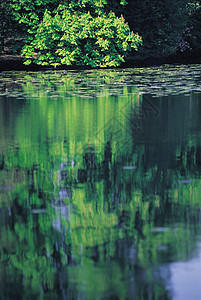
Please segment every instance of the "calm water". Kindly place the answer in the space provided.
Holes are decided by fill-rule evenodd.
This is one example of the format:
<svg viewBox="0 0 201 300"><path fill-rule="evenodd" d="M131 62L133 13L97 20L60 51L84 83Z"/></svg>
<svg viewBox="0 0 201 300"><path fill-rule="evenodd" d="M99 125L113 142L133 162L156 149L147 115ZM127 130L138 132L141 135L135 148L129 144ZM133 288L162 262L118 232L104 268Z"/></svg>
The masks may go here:
<svg viewBox="0 0 201 300"><path fill-rule="evenodd" d="M197 65L187 66L165 66L158 68L70 72L58 71L49 71L36 73L16 72L0 72L0 291L0 299L57 299L84 300L129 299L150 300L154 299L199 300L201 296L200 278L201 274L201 78L201 67Z"/></svg>

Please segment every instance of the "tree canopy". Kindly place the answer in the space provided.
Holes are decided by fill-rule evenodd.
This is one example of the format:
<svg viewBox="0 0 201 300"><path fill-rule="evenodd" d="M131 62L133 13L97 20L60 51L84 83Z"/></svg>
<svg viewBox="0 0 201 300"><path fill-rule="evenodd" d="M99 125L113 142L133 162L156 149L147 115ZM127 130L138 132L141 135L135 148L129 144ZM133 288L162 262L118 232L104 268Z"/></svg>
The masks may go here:
<svg viewBox="0 0 201 300"><path fill-rule="evenodd" d="M141 37L131 31L123 16L117 17L113 11L108 12L107 1L105 0L88 1L84 0L78 1L64 1L66 2L56 1L24 0L20 2L17 0L13 0L13 7L17 20L26 26L28 34L26 40L22 53L26 59L25 64L30 64L33 58L35 63L42 65L50 65L54 66L65 65L85 65L93 67L106 67L117 66L124 62L128 52L133 48L137 50L142 41ZM125 0L121 2L125 5Z"/></svg>
<svg viewBox="0 0 201 300"><path fill-rule="evenodd" d="M77 1L73 0L0 0L1 9L0 16L1 20L0 25L1 53L4 49L5 39L12 38L15 30L23 40L20 46L21 54L24 58L25 64L34 63L45 66L49 65L55 67L64 65L73 66L79 65L93 67L115 67L121 65L123 62L165 57L178 53L199 53L201 46L200 26L201 20L201 2L196 0L155 0L151 1L143 0L126 1L122 0L81 0Z"/></svg>

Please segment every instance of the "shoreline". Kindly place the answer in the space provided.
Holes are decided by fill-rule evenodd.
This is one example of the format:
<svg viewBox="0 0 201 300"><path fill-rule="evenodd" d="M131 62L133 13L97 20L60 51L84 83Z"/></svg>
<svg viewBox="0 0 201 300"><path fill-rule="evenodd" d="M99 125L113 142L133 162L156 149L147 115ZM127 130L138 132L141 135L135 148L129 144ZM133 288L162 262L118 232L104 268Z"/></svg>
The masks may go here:
<svg viewBox="0 0 201 300"><path fill-rule="evenodd" d="M44 68L40 66L39 66L35 64L28 65L28 66L23 64L23 58L18 55L14 54L9 55L7 54L3 54L5 55L0 55L0 72L5 71L38 71Z"/></svg>
<svg viewBox="0 0 201 300"><path fill-rule="evenodd" d="M23 58L18 55L14 54L9 55L7 54L3 54L5 55L0 55L0 72L7 71L31 71L54 70L86 70L101 69L99 68L93 68L82 66L64 66L64 65L57 68L56 68L49 66L41 66L33 63L29 65L24 65L23 62ZM160 66L166 64L201 64L201 58L199 57L191 57L171 56L173 57L163 58L149 58L136 61L137 60L131 60L127 61L120 66L116 68L133 68L147 67ZM110 68L104 68L107 69L112 69Z"/></svg>

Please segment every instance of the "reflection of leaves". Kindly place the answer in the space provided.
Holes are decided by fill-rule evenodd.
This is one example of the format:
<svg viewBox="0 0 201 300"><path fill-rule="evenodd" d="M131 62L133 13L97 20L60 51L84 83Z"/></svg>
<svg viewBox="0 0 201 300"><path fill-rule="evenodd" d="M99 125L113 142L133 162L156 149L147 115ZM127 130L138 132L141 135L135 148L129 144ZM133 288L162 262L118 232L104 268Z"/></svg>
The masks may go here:
<svg viewBox="0 0 201 300"><path fill-rule="evenodd" d="M2 121L1 131L1 159L0 182L1 187L11 187L11 190L0 190L0 207L2 227L0 238L1 261L6 265L9 259L11 273L22 275L17 277L17 283L22 277L25 289L30 291L30 295L42 295L41 286L45 287L52 296L55 292L55 269L59 273L60 268L68 264L68 284L82 281L87 273L87 294L94 298L94 288L101 279L100 294L104 289L104 278L110 274L104 265L94 277L98 263L109 261L118 274L111 278L117 293L126 299L125 284L121 279L130 274L130 263L136 264L143 269L149 269L150 264L155 266L164 259L163 254L169 259L174 254L175 260L188 257L188 251L196 245L194 235L198 233L200 215L199 208L201 204L200 191L200 150L196 137L192 136L186 138L184 147L175 145L168 153L171 157L162 156L163 144L150 142L158 133L161 141L161 132L158 128L151 133L149 143L132 143L133 135L125 131L127 123L132 121L128 117L131 110L134 117L139 113L141 118L140 128L142 121L158 121L157 106L150 106L155 100L148 103L149 98L135 94L136 89L131 85L130 76L136 81L141 80L143 90L148 89L153 92L153 86L148 86L152 73L160 84L160 71L167 75L167 69L147 69L144 75L138 68L135 75L128 75L130 71L98 71L70 72L65 74L61 71L22 75L15 80L20 80L27 98L19 113L17 104L7 102L6 109L16 113L15 118L10 118L9 123ZM115 261L121 257L125 264L124 275ZM86 180L79 180L78 174L83 171ZM175 79L173 75L168 84L173 84ZM2 100L0 112L5 113ZM98 96L95 102L87 99ZM14 135L14 139L7 136L7 132ZM122 80L120 85L115 85L116 80ZM95 141L95 131L100 134ZM52 100L49 96L57 97L57 101ZM170 220L179 224L172 226ZM128 136L130 143L125 144ZM98 137L103 142L98 144ZM8 80L13 80L6 74ZM163 230L165 225L169 230ZM95 78L97 74L97 85ZM174 132L174 121L172 127Z"/></svg>

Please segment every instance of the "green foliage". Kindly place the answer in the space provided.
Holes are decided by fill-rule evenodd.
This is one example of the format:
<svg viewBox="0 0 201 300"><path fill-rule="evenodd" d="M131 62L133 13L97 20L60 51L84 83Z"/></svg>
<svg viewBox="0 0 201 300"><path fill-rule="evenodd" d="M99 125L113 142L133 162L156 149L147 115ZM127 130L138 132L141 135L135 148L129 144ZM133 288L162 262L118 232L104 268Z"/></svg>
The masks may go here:
<svg viewBox="0 0 201 300"><path fill-rule="evenodd" d="M201 3L197 0L158 0L149 1L145 0L126 1L126 0L46 0L0 0L0 27L1 53L4 49L5 39L12 37L17 20L18 23L17 34L23 37L25 45L20 42L20 46L27 65L34 62L40 65L50 65L55 67L62 65L83 65L94 67L118 66L127 59L137 60L146 59L151 62L151 58L164 58L177 52L192 49L199 54L201 47L200 23L201 25ZM141 37L131 32L138 32ZM139 47L143 43L143 47Z"/></svg>
<svg viewBox="0 0 201 300"><path fill-rule="evenodd" d="M138 34L131 32L129 26L123 17L116 17L114 13L109 10L109 5L106 0L98 0L94 1L90 0L71 1L29 0L13 0L13 8L16 19L27 28L27 33L26 44L21 54L25 57L25 64L29 64L33 61L40 65L50 65L55 67L61 65L84 65L92 67L107 67L118 66L125 61L125 57L132 48L137 50L142 41ZM121 1L121 6L125 5L127 1Z"/></svg>
<svg viewBox="0 0 201 300"><path fill-rule="evenodd" d="M47 8L50 12L57 8L58 4L58 0L20 0L22 1L16 0L12 0L12 5L13 13L16 19L24 26L30 31L34 31L40 21L42 20L44 12Z"/></svg>
<svg viewBox="0 0 201 300"><path fill-rule="evenodd" d="M34 62L38 64L55 66L62 65L87 65L93 67L100 66L98 67L117 66L122 62L124 62L124 57L131 48L137 50L137 46L141 43L141 39L138 35L131 32L123 17L117 18L114 13L110 12L108 16L105 14L100 14L94 18L89 12L72 14L69 10L59 7L56 14L52 15L47 11L45 12L43 20L39 25L34 39L23 48L23 54L27 60L27 65L30 61L29 59L35 56Z"/></svg>

